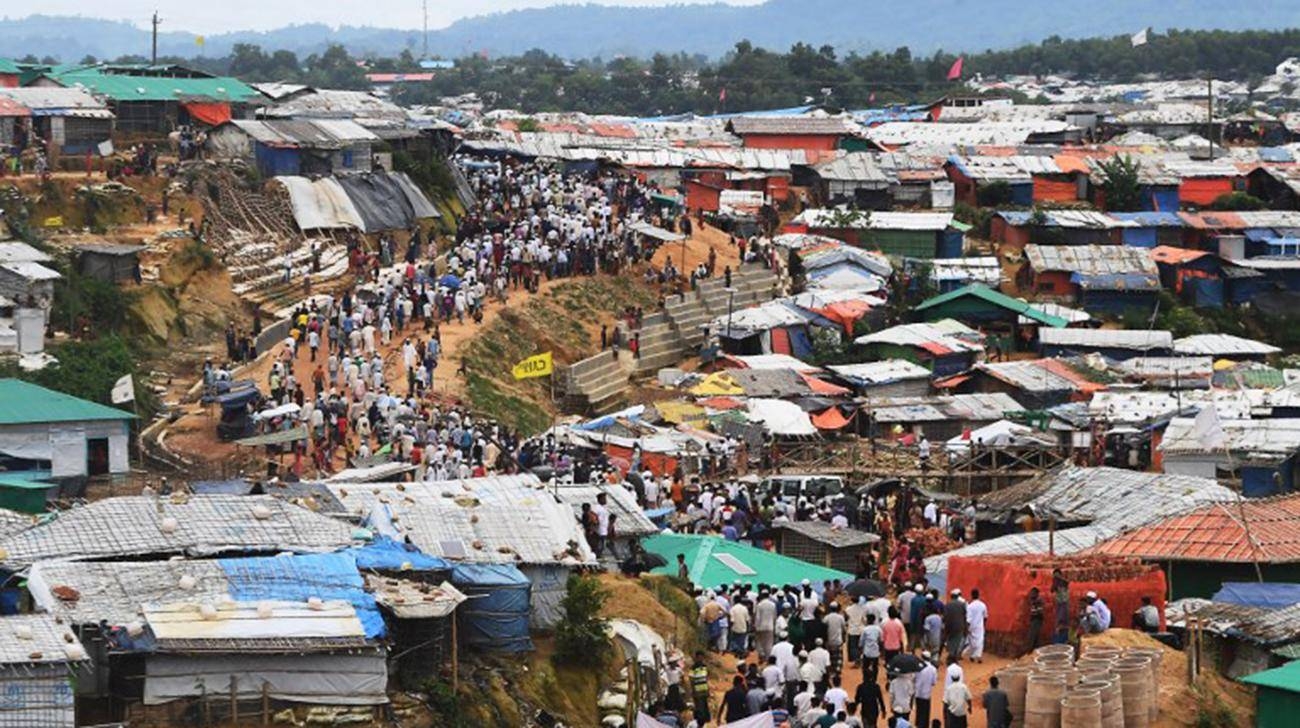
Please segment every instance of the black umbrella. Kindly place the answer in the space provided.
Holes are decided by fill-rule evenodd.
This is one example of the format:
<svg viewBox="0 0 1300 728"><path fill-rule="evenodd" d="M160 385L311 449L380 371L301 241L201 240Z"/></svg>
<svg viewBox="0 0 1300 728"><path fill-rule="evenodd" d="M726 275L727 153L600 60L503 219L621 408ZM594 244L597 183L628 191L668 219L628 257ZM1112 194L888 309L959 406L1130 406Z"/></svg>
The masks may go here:
<svg viewBox="0 0 1300 728"><path fill-rule="evenodd" d="M892 674L911 674L919 672L924 668L924 662L921 658L909 653L901 653L890 660L887 664L887 671Z"/></svg>
<svg viewBox="0 0 1300 728"><path fill-rule="evenodd" d="M874 599L885 596L886 592L885 585L880 581L869 579L858 579L849 583L845 588L846 593L855 600L859 598Z"/></svg>

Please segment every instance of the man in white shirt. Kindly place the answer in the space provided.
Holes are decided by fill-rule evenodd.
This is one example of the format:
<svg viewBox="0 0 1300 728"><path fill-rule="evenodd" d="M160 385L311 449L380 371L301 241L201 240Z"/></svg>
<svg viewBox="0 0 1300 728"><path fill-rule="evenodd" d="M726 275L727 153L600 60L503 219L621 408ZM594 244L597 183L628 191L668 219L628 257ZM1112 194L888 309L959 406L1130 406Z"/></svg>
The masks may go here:
<svg viewBox="0 0 1300 728"><path fill-rule="evenodd" d="M607 506L607 497L605 493L599 493L597 496L597 502L593 507L593 511L597 517L597 534L598 538L596 551L596 555L600 556L604 551L609 532L610 513Z"/></svg>
<svg viewBox="0 0 1300 728"><path fill-rule="evenodd" d="M952 664L949 668L949 679L943 695L945 721L945 725L955 728L965 728L972 701L972 695L963 680L961 672L955 672L951 669L958 666Z"/></svg>
<svg viewBox="0 0 1300 728"><path fill-rule="evenodd" d="M824 702L833 705L832 713L837 714L844 710L849 697L848 693L842 687L842 681L840 675L836 674L831 677L831 687L825 693L823 697Z"/></svg>
<svg viewBox="0 0 1300 728"><path fill-rule="evenodd" d="M822 639L817 637L814 649L809 652L808 663L814 666L816 670L814 682L819 686L823 685L832 663L831 654L826 648Z"/></svg>
<svg viewBox="0 0 1300 728"><path fill-rule="evenodd" d="M936 502L932 500L926 503L926 505L923 511L923 516L926 522L929 526L933 526L937 525L938 517L938 510Z"/></svg>
<svg viewBox="0 0 1300 728"><path fill-rule="evenodd" d="M763 590L754 608L754 636L755 646L760 661L765 661L772 652L776 626L777 610L775 602L767 591Z"/></svg>
<svg viewBox="0 0 1300 728"><path fill-rule="evenodd" d="M745 603L738 598L729 610L730 628L730 651L742 660L748 652L747 638L750 627L750 612Z"/></svg>
<svg viewBox="0 0 1300 728"><path fill-rule="evenodd" d="M977 663L982 662L982 656L985 638L985 626L988 616L987 604L982 601L979 589L973 589L971 593L972 599L966 606L968 629L968 650L971 660Z"/></svg>
<svg viewBox="0 0 1300 728"><path fill-rule="evenodd" d="M931 654L927 651L923 651L921 656L924 663L923 669L915 674L914 683L916 725L929 726L932 697L937 680L938 674L937 668L931 660Z"/></svg>
<svg viewBox="0 0 1300 728"><path fill-rule="evenodd" d="M784 673L775 656L771 656L767 658L767 663L761 673L764 684L764 689L770 698L782 697L784 680Z"/></svg>
<svg viewBox="0 0 1300 728"><path fill-rule="evenodd" d="M867 601L865 597L860 597L852 604L846 608L845 613L847 624L848 650L848 659L855 665L860 664L861 651L860 646L860 640L863 629L866 625L867 607Z"/></svg>

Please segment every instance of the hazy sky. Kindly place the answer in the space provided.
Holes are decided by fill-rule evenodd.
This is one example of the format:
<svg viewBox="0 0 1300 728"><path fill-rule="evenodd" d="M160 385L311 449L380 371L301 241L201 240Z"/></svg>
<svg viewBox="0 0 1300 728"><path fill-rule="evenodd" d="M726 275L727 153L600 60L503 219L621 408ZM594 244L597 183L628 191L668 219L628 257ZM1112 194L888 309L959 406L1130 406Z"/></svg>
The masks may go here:
<svg viewBox="0 0 1300 728"><path fill-rule="evenodd" d="M102 0L91 5L82 0L45 0L28 8L45 15L77 15L127 20L146 27L152 11L157 10L164 21L163 29L213 33L230 30L264 30L296 23L322 22L334 25L363 25L400 28L419 28L422 21L421 0L229 0L177 2L173 0ZM564 0L427 0L430 28L443 27L462 17L523 8L567 4ZM658 5L702 2L706 0L598 0L601 5ZM739 4L757 4L764 0L708 0Z"/></svg>

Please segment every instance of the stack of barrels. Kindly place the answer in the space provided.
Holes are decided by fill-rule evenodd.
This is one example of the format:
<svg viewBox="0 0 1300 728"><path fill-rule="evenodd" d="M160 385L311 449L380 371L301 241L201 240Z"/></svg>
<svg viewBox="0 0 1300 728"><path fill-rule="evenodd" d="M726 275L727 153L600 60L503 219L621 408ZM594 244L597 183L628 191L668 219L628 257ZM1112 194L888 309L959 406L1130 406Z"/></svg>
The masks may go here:
<svg viewBox="0 0 1300 728"><path fill-rule="evenodd" d="M1008 695L1013 728L1148 728L1158 717L1158 684L1160 664L1163 654L1159 649L1118 648L1101 646L1086 646L1076 661L1073 647L1069 645L1049 645L1036 649L1031 665L1022 664L1007 667L997 673L1001 687Z"/></svg>

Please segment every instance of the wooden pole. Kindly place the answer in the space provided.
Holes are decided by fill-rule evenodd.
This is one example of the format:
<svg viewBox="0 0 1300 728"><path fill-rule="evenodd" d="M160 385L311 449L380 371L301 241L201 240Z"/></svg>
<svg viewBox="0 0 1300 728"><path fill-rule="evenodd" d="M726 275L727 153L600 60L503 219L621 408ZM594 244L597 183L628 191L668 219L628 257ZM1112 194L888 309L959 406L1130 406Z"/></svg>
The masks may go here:
<svg viewBox="0 0 1300 728"><path fill-rule="evenodd" d="M261 717L262 725L270 725L270 719L269 690L269 684L264 681L262 685L261 698Z"/></svg>
<svg viewBox="0 0 1300 728"><path fill-rule="evenodd" d="M230 696L231 726L238 728L239 723L238 698L238 676L232 674L230 678Z"/></svg>
<svg viewBox="0 0 1300 728"><path fill-rule="evenodd" d="M452 647L451 651L452 673L452 681L453 693L458 692L459 680L458 647L458 631L456 615L453 613L451 621L451 635Z"/></svg>

